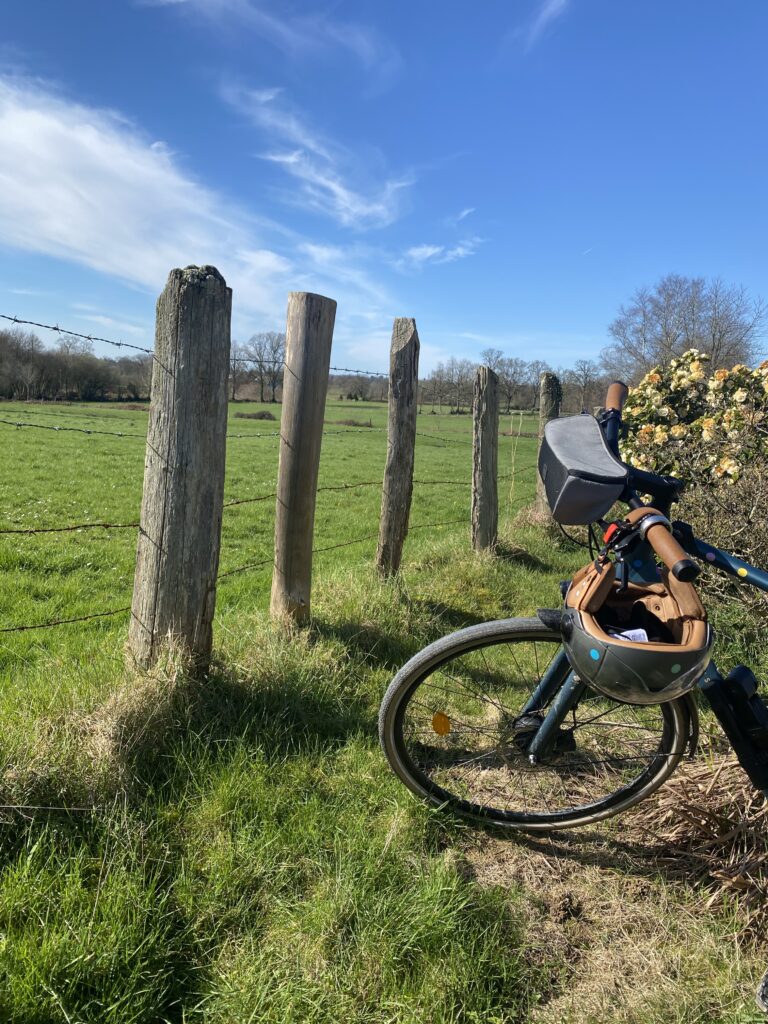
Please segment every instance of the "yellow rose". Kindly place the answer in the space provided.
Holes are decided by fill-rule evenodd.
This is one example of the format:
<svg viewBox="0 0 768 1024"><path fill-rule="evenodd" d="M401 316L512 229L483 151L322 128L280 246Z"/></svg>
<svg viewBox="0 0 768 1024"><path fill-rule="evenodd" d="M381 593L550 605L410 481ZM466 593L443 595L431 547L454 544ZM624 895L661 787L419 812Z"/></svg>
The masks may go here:
<svg viewBox="0 0 768 1024"><path fill-rule="evenodd" d="M743 403L747 400L748 396L747 391L743 389L739 389L734 393L733 398L735 402L739 403Z"/></svg>
<svg viewBox="0 0 768 1024"><path fill-rule="evenodd" d="M707 418L702 421L702 436L704 440L709 441L713 440L715 436L716 426L715 420L711 418Z"/></svg>
<svg viewBox="0 0 768 1024"><path fill-rule="evenodd" d="M714 469L714 473L718 478L727 477L730 481L734 481L738 478L740 471L738 464L732 457L724 457L717 465Z"/></svg>

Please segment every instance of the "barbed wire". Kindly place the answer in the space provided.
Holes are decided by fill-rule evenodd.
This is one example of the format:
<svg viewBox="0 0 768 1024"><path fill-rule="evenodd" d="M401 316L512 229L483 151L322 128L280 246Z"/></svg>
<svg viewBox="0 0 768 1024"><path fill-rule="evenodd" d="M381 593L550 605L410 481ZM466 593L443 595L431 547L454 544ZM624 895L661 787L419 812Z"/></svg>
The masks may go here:
<svg viewBox="0 0 768 1024"><path fill-rule="evenodd" d="M67 624L86 621L93 619L114 616L131 610L130 606L126 606L121 608L72 618L55 620L50 621L43 623L31 624L0 628L0 633L5 633L26 631L47 628Z"/></svg>
<svg viewBox="0 0 768 1024"><path fill-rule="evenodd" d="M92 529L119 530L140 528L140 521L134 521L127 523L100 522L84 522L55 527L17 527L0 529L0 535L30 535L75 532ZM382 486L382 479L366 481L318 487L316 493L336 492L374 486ZM223 502L223 509L249 504L258 503L277 498L277 491L248 498L234 499ZM459 487L470 486L472 480L429 480L413 478L413 484L419 486L452 486ZM502 476L497 479L501 481L510 478L509 476Z"/></svg>
<svg viewBox="0 0 768 1024"><path fill-rule="evenodd" d="M24 319L6 314L0 314L0 319L19 325L33 326L67 336L74 337L91 342L101 342L119 348L127 348L144 353L156 358L155 353L152 349L119 340L117 341L100 336L78 332L64 328L57 324L52 325ZM287 368L286 360L264 360L242 357L230 357L230 364L247 364L254 365L260 368L275 367ZM333 372L366 376L389 377L389 372L331 366L328 369Z"/></svg>
<svg viewBox="0 0 768 1024"><path fill-rule="evenodd" d="M30 428L60 432L76 432L88 435L140 438L146 440L147 435L128 431L110 431L93 428L43 424L32 422L0 418L0 424L11 426L17 428ZM387 432L387 427L366 426L359 428L352 427L339 430L322 430L322 436L350 434L373 434ZM435 446L441 447L447 444L455 444L474 447L474 442L458 438L454 438L417 431L416 436L435 442L443 442ZM280 430L268 432L227 433L227 440L251 440L282 437Z"/></svg>
<svg viewBox="0 0 768 1024"><path fill-rule="evenodd" d="M115 530L137 528L141 526L139 522L116 524L104 522L88 522L59 527L37 527L0 529L0 535L14 535L21 534L28 535L50 533L63 533L98 528L109 530Z"/></svg>
<svg viewBox="0 0 768 1024"><path fill-rule="evenodd" d="M0 633L22 632L26 631L49 628L114 616L131 611L131 606L125 606L120 608L92 614L63 619L51 620L43 623L27 624L0 628ZM376 539L380 536L378 532L335 544L312 549L312 554L320 554ZM274 554L272 556L231 569L218 574L217 581L221 580L246 571L266 566L274 562ZM409 531L436 528L468 522L466 516L456 519L432 523L414 525L409 527Z"/></svg>
<svg viewBox="0 0 768 1024"><path fill-rule="evenodd" d="M0 314L0 319L6 320L16 324L34 326L61 334L79 338L90 342L99 341L118 348L128 348L148 354L154 358L154 350L122 341L116 341L94 335L81 333L63 328L58 325L51 325L2 314Z"/></svg>
<svg viewBox="0 0 768 1024"><path fill-rule="evenodd" d="M255 366L260 369L274 368L289 369L287 362L284 360L263 360L245 357L230 357L230 364L245 364ZM388 377L390 372L374 371L371 370L329 366L329 371L362 376Z"/></svg>
<svg viewBox="0 0 768 1024"><path fill-rule="evenodd" d="M1 418L0 423L18 428L33 428L58 432L76 432L91 435L95 434L108 436L141 438L146 441L146 434L141 434L133 432L123 432L108 431L97 429L43 424L24 421L17 421Z"/></svg>

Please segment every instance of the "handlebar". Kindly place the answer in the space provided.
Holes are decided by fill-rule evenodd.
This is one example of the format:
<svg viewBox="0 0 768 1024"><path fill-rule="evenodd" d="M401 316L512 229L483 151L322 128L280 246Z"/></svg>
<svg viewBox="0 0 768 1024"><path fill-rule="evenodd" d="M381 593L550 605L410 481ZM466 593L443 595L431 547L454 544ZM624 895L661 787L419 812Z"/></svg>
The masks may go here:
<svg viewBox="0 0 768 1024"><path fill-rule="evenodd" d="M619 381L614 381L609 387L607 393L605 406L606 410L613 410L621 412L629 392L627 385Z"/></svg>
<svg viewBox="0 0 768 1024"><path fill-rule="evenodd" d="M675 578L682 582L692 582L700 573L700 567L689 558L686 552L673 535L671 531L671 525L665 516L653 508L644 507L631 510L626 518L632 524L639 523L642 535ZM649 520L644 526L643 520Z"/></svg>

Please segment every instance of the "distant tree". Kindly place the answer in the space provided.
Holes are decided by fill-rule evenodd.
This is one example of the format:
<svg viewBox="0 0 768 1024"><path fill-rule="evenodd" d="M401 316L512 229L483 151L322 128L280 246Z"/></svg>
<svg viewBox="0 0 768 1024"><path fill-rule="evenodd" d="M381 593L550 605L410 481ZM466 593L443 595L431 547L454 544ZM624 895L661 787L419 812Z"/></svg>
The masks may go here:
<svg viewBox="0 0 768 1024"><path fill-rule="evenodd" d="M500 372L500 368L503 363L505 358L502 350L490 347L485 349L481 353L481 364L487 366L497 374Z"/></svg>
<svg viewBox="0 0 768 1024"><path fill-rule="evenodd" d="M756 359L767 308L761 299L751 299L743 287L726 285L720 279L708 280L671 274L662 278L651 288L640 288L627 305L622 306L608 330L614 342L600 353L604 370L632 384L656 365L664 365L692 347L710 355L712 367L729 367L738 363L751 364Z"/></svg>
<svg viewBox="0 0 768 1024"><path fill-rule="evenodd" d="M230 398L232 402L236 401L238 388L240 387L248 380L250 373L248 362L248 346L233 340L230 353L229 383L230 387Z"/></svg>
<svg viewBox="0 0 768 1024"><path fill-rule="evenodd" d="M468 359L458 359L451 357L445 365L445 377L448 390L452 398L452 403L457 413L461 411L463 405L470 405L472 400L472 388L476 365Z"/></svg>
<svg viewBox="0 0 768 1024"><path fill-rule="evenodd" d="M510 413L516 398L519 398L520 390L526 381L527 373L527 365L523 359L516 357L504 357L498 365L499 383L500 390L506 401L506 414Z"/></svg>
<svg viewBox="0 0 768 1024"><path fill-rule="evenodd" d="M271 395L271 401L276 401L276 391L283 378L283 366L285 355L285 335L277 332L260 332L252 336L244 348L248 357L252 362L252 372L258 382L260 391L260 401L265 402L265 389L269 387Z"/></svg>
<svg viewBox="0 0 768 1024"><path fill-rule="evenodd" d="M588 397L602 376L600 368L597 363L592 360L578 359L574 364L568 375L575 386L577 393L577 404L579 411L588 409Z"/></svg>
<svg viewBox="0 0 768 1024"><path fill-rule="evenodd" d="M530 409L535 410L539 401L540 381L541 374L552 369L547 362L542 360L532 360L526 364L526 370L527 380L531 391L530 400Z"/></svg>

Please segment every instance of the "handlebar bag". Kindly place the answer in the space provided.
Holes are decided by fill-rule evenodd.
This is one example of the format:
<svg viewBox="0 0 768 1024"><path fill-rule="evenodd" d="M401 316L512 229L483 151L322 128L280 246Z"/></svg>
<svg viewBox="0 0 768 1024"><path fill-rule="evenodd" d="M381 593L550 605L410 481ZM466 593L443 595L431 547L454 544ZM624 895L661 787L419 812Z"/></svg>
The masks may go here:
<svg viewBox="0 0 768 1024"><path fill-rule="evenodd" d="M565 525L585 525L604 517L621 495L627 483L627 467L617 459L608 446L598 421L592 415L578 415L554 419L546 424L539 454L538 469L545 488L547 500L555 521Z"/></svg>

